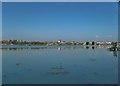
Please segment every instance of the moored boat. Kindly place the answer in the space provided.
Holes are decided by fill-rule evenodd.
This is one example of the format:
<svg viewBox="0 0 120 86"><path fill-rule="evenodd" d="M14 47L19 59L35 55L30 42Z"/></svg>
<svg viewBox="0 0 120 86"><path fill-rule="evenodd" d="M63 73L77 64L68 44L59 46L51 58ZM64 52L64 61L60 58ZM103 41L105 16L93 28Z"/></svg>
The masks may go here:
<svg viewBox="0 0 120 86"><path fill-rule="evenodd" d="M112 51L120 51L120 47L111 47L107 48L107 50Z"/></svg>

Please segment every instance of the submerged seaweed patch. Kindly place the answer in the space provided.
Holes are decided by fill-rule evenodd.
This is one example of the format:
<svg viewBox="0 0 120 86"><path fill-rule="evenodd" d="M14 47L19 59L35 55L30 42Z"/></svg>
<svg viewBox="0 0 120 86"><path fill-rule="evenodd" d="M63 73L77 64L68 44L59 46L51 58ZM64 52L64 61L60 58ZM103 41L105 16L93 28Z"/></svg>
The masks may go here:
<svg viewBox="0 0 120 86"><path fill-rule="evenodd" d="M49 74L54 75L67 74L70 72L66 71L65 70L65 69L62 65L62 63L60 66L52 67L51 66L52 72L48 72Z"/></svg>
<svg viewBox="0 0 120 86"><path fill-rule="evenodd" d="M21 63L16 63L16 66L19 66L20 64Z"/></svg>
<svg viewBox="0 0 120 86"><path fill-rule="evenodd" d="M66 74L70 73L66 71L61 72L59 71L55 72L49 72L49 74L54 75Z"/></svg>

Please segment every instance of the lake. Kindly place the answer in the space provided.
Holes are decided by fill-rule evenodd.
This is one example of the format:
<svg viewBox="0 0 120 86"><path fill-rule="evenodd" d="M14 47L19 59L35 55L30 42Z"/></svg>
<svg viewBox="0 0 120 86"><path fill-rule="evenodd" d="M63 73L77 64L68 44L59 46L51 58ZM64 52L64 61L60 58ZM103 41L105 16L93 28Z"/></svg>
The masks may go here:
<svg viewBox="0 0 120 86"><path fill-rule="evenodd" d="M3 63L2 67L3 75L2 73L3 84L117 84L118 82L118 59L117 52L108 51L106 46L94 46L96 47L88 46L3 46L2 53L2 63Z"/></svg>

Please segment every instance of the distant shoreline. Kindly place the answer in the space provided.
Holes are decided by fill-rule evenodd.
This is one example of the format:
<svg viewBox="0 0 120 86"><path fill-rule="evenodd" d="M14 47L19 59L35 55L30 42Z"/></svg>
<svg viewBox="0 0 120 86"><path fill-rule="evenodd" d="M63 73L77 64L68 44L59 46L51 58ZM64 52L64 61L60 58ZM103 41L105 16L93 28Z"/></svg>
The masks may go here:
<svg viewBox="0 0 120 86"><path fill-rule="evenodd" d="M100 46L98 45L113 45L114 43L118 43L116 42L112 42L108 41L110 42L97 41L93 41L89 42L89 41L84 42L72 41L64 41L60 40L52 42L46 42L48 41L43 42L37 41L31 41L17 40L2 40L4 41L0 41L0 45L10 45L8 46L13 45L27 46L45 46L58 45L72 45L70 46L75 45L92 45L92 46L96 45Z"/></svg>
<svg viewBox="0 0 120 86"><path fill-rule="evenodd" d="M81 49L79 48L84 49L90 49L103 48L108 48L109 45L97 46L99 45L58 45L44 46L35 46L37 45L33 46L27 46L21 45L23 46L19 45L4 45L0 47L0 49L5 50L35 50L33 49L38 50L51 49L63 50L70 49L72 50Z"/></svg>

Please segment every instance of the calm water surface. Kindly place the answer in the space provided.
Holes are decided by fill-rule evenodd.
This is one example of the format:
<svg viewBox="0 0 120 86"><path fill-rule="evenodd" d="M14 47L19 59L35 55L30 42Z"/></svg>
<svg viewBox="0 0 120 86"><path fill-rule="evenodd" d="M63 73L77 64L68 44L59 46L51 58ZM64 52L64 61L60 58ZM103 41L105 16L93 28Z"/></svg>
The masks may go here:
<svg viewBox="0 0 120 86"><path fill-rule="evenodd" d="M107 48L105 47L96 47L76 46L29 46L30 47L23 46L4 46L3 45L4 49L2 49L3 53L2 59L3 63L3 75L2 73L3 80L3 84L113 84L117 83L118 79L118 61L117 52L113 52L107 51ZM10 47L9 48L9 49L6 48Z"/></svg>

